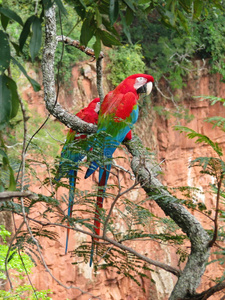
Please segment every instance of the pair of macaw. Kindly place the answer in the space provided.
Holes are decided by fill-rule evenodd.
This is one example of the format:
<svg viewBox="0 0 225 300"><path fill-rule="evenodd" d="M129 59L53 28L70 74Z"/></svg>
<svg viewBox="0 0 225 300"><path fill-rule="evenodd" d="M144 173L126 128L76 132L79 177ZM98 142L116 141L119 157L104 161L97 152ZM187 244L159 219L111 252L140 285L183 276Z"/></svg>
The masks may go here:
<svg viewBox="0 0 225 300"><path fill-rule="evenodd" d="M98 147L98 151L103 155L103 160L101 161L97 159L91 163L86 173L85 178L87 178L99 168L99 191L97 199L94 224L94 230L96 235L100 235L100 226L101 222L100 217L100 210L103 205L103 196L111 168L111 160L114 152L124 139L131 139L131 131L133 124L138 120L138 106L137 102L139 98L139 94L143 93L149 95L152 89L152 83L154 82L154 78L150 75L144 74L135 74L128 77L124 80L112 91L106 95L100 109L100 103L99 98L95 98L88 106L80 111L76 116L89 123L98 124L97 134L103 131L105 134L102 142L95 141L94 145L88 145L86 150L95 149L93 148ZM79 162L84 158L85 154L75 153L67 146L74 140L87 138L85 134L77 135L71 128L61 154L62 159L66 158L67 164L69 164L69 160L78 165L73 168L69 169L67 172L69 179L70 188L69 197L68 216L72 216L72 210L74 199L74 192L78 166ZM63 162L61 162L56 178L58 180L64 176L61 171ZM66 248L66 254L67 252L69 232L69 227L67 231ZM91 266L94 246L94 239L93 244L90 264Z"/></svg>

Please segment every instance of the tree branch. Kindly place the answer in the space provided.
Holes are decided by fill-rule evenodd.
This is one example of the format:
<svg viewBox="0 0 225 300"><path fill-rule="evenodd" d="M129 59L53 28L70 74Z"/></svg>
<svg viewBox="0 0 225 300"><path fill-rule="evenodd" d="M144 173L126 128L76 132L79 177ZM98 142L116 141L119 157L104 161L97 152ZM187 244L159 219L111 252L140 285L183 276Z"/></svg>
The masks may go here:
<svg viewBox="0 0 225 300"><path fill-rule="evenodd" d="M0 195L0 202L12 200L10 199L14 198L25 197L31 199L36 200L39 198L36 195L31 192L27 191L4 191L6 192L1 192Z"/></svg>
<svg viewBox="0 0 225 300"><path fill-rule="evenodd" d="M90 48L86 47L85 46L80 44L80 41L71 39L71 38L65 36L59 35L61 36L56 36L57 43L58 42L64 42L66 44L74 47L85 53L85 54L94 58L95 58L94 50ZM104 57L104 53L101 51L99 55L99 59L102 59Z"/></svg>
<svg viewBox="0 0 225 300"><path fill-rule="evenodd" d="M180 271L177 269L168 265L149 258L147 256L143 255L136 251L132 248L125 245L120 242L118 242L105 236L99 236L88 231L82 229L78 227L71 227L60 223L44 222L34 219L28 216L27 215L27 219L39 224L43 226L57 226L65 228L70 228L70 229L90 236L93 238L100 239L113 245L121 249L129 252L133 254L144 261L150 264L165 270L177 276L181 275L180 274Z"/></svg>
<svg viewBox="0 0 225 300"><path fill-rule="evenodd" d="M97 80L97 87L100 100L100 103L102 103L104 99L104 94L102 82L102 61L103 57L99 57L96 62L96 66Z"/></svg>
<svg viewBox="0 0 225 300"><path fill-rule="evenodd" d="M225 281L221 282L212 287L205 291L201 293L194 296L185 298L184 300L205 300L207 299L216 293L224 289L225 289L225 282L223 282Z"/></svg>
<svg viewBox="0 0 225 300"><path fill-rule="evenodd" d="M166 215L170 216L175 222L189 238L191 243L191 252L188 258L187 264L178 280L170 297L170 300L181 299L185 298L189 294L193 295L200 282L202 276L204 272L209 255L209 236L198 221L187 209L177 202L177 199L170 195L170 194L155 176L155 167L148 158L146 161L145 165L140 164L143 157L149 158L138 137L134 137L131 141L125 143L129 151L133 156L131 166L135 175L142 183L142 188L146 191L147 195L154 199Z"/></svg>
<svg viewBox="0 0 225 300"><path fill-rule="evenodd" d="M56 100L55 81L54 66L55 52L57 44L56 35L56 30L55 9L52 5L45 13L45 43L43 52L42 65L43 80L44 92L44 98L46 105L46 107L50 114L57 118L60 121L68 127L74 130L82 132L93 133L97 131L97 126L83 121L81 119L65 110Z"/></svg>

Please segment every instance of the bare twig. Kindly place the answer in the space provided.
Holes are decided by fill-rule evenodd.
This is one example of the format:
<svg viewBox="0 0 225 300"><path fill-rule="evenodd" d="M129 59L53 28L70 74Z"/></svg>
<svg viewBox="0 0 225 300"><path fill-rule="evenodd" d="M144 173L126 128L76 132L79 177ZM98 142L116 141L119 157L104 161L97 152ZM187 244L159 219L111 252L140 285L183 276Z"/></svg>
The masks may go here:
<svg viewBox="0 0 225 300"><path fill-rule="evenodd" d="M112 166L116 168L121 170L130 175L130 179L133 180L135 180L135 178L134 174L130 171L119 165L114 161L112 162Z"/></svg>
<svg viewBox="0 0 225 300"><path fill-rule="evenodd" d="M212 240L209 243L209 247L212 247L216 241L218 234L218 222L219 208L220 192L223 179L223 177L222 175L218 181L217 188L216 205L215 213L214 224L214 232Z"/></svg>
<svg viewBox="0 0 225 300"><path fill-rule="evenodd" d="M119 189L118 193L112 203L110 207L110 209L104 223L103 232L103 237L107 236L106 235L107 225L109 221L111 215L114 207L119 198L136 187L139 183L140 182L135 182L132 186L125 190L126 191L121 192L121 188L119 185Z"/></svg>
<svg viewBox="0 0 225 300"><path fill-rule="evenodd" d="M94 58L95 58L94 50L90 48L86 47L85 46L80 44L80 41L71 39L72 38L67 37L63 35L59 35L61 36L56 36L56 41L59 42L64 42L66 44L74 47L85 53L85 54ZM104 56L104 53L101 51L99 55L99 57L101 60Z"/></svg>
<svg viewBox="0 0 225 300"><path fill-rule="evenodd" d="M10 242L6 256L5 261L5 266L6 276L9 282L11 290L12 288L13 290L12 280L11 282L10 276L9 274L7 265L9 256L13 243L17 236L20 231L25 223L24 220L23 220L19 227L16 231Z"/></svg>

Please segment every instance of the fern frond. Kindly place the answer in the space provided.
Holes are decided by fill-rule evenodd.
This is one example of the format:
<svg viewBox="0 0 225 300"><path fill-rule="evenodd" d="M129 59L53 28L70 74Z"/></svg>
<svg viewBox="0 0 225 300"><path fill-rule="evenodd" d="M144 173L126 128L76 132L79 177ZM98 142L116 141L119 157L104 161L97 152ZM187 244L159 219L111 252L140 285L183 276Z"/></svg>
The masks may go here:
<svg viewBox="0 0 225 300"><path fill-rule="evenodd" d="M173 127L176 130L181 132L179 133L183 133L183 132L187 133L187 137L191 139L196 138L197 138L196 143L204 143L212 147L213 150L220 156L224 155L223 154L221 146L220 148L217 142L213 142L210 138L205 135L198 133L192 129L189 128L184 126L177 125Z"/></svg>
<svg viewBox="0 0 225 300"><path fill-rule="evenodd" d="M225 131L225 118L218 116L213 116L215 117L208 118L204 121L207 122L213 125L213 128L218 127L223 131Z"/></svg>
<svg viewBox="0 0 225 300"><path fill-rule="evenodd" d="M212 103L209 104L213 105L217 103L217 102L221 102L223 105L224 107L225 105L225 99L223 98L218 97L210 95L208 96L195 96L195 98L201 98L202 102L204 100L208 100Z"/></svg>

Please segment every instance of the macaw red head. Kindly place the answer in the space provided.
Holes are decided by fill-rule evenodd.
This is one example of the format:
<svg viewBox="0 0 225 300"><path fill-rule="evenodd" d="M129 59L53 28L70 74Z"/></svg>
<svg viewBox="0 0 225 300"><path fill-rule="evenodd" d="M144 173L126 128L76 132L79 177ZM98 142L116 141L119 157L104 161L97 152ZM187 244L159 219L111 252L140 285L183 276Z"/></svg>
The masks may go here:
<svg viewBox="0 0 225 300"><path fill-rule="evenodd" d="M87 108L89 111L93 111L97 113L99 112L100 108L100 98L96 98L92 100L89 104Z"/></svg>
<svg viewBox="0 0 225 300"><path fill-rule="evenodd" d="M143 74L135 74L128 77L119 84L116 89L117 90L118 89L120 93L135 92L138 94L143 93L149 95L152 89L153 85L154 79L151 75Z"/></svg>

